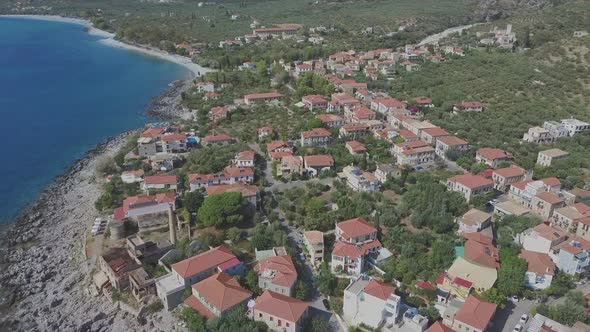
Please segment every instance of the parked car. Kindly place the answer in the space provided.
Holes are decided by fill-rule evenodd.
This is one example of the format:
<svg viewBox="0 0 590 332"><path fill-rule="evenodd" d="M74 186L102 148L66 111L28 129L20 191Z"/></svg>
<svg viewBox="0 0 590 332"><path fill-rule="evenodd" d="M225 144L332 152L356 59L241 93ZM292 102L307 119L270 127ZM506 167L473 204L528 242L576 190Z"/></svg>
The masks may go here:
<svg viewBox="0 0 590 332"><path fill-rule="evenodd" d="M518 324L514 327L513 332L521 332L523 330L523 326L519 324Z"/></svg>
<svg viewBox="0 0 590 332"><path fill-rule="evenodd" d="M327 299L323 299L322 302L324 306L327 310L330 310L330 304L328 300Z"/></svg>
<svg viewBox="0 0 590 332"><path fill-rule="evenodd" d="M520 324L524 324L522 325L526 324L529 318L530 317L526 314L523 314L520 319Z"/></svg>
<svg viewBox="0 0 590 332"><path fill-rule="evenodd" d="M519 298L515 295L514 295L508 299L514 303L518 303L519 302Z"/></svg>

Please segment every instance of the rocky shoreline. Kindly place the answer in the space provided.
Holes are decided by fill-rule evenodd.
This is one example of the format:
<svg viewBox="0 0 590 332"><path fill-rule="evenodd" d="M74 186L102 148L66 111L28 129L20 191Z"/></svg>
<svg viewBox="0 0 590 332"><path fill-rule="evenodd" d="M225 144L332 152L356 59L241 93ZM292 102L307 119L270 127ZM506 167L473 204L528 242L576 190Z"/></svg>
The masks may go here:
<svg viewBox="0 0 590 332"><path fill-rule="evenodd" d="M102 192L100 181L95 180L95 164L101 156L114 156L136 129L113 137L99 144L82 158L74 162L68 171L59 176L38 195L37 199L21 210L16 219L0 231L0 331L170 331L176 328L168 312L159 314L143 326L133 315L119 309L106 298L91 296L87 288L92 282L92 271L96 269L96 257L86 258L84 250L89 227L99 215L93 204ZM177 106L183 92L190 86L191 80L174 81L169 89L151 102L146 114L163 119L177 119L191 113Z"/></svg>

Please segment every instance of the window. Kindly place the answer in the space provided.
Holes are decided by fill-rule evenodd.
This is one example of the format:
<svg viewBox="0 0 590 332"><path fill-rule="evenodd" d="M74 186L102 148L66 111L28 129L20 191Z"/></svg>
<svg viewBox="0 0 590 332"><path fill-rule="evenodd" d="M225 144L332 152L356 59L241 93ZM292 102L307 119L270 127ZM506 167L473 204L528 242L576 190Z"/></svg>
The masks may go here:
<svg viewBox="0 0 590 332"><path fill-rule="evenodd" d="M279 318L278 322L278 326L282 326L282 322Z"/></svg>
<svg viewBox="0 0 590 332"><path fill-rule="evenodd" d="M259 313L259 318L262 318L262 313Z"/></svg>
<svg viewBox="0 0 590 332"><path fill-rule="evenodd" d="M286 322L286 327L289 327L290 326L289 322Z"/></svg>
<svg viewBox="0 0 590 332"><path fill-rule="evenodd" d="M270 321L273 321L273 317L271 315L269 318Z"/></svg>

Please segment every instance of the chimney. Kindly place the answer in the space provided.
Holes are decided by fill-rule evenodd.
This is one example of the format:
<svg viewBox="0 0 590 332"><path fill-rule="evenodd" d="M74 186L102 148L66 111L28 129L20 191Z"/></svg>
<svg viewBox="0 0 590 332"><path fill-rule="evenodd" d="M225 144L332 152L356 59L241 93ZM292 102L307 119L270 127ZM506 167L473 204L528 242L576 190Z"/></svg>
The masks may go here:
<svg viewBox="0 0 590 332"><path fill-rule="evenodd" d="M175 244L177 240L177 222L175 213L173 209L173 205L169 204L168 210L169 226L169 230L170 240L171 244Z"/></svg>

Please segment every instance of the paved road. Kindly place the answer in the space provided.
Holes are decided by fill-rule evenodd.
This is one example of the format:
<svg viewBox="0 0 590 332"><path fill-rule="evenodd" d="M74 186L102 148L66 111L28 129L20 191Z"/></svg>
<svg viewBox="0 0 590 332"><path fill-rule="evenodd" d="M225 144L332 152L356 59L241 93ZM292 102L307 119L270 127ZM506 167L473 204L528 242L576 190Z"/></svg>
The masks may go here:
<svg viewBox="0 0 590 332"><path fill-rule="evenodd" d="M494 326L493 330L496 331L508 332L512 332L516 324L518 324L523 313L529 315L529 321L523 327L523 331L526 331L530 322L531 316L530 312L533 307L537 306L537 303L534 301L524 299L515 304L509 301L506 302L504 309L499 309L495 314L493 322Z"/></svg>

